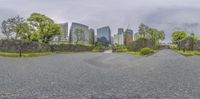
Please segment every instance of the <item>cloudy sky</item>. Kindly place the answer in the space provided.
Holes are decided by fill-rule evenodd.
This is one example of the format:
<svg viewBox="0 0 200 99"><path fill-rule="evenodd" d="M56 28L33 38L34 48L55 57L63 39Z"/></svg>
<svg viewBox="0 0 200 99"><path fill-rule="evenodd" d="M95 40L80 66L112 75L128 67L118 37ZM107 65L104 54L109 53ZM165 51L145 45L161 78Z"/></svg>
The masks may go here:
<svg viewBox="0 0 200 99"><path fill-rule="evenodd" d="M48 16L58 23L70 22L77 22L85 24L95 29L99 27L106 26L110 26L113 34L117 34L117 28L122 27L127 28L129 24L129 28L134 30L134 33L136 33L138 29L138 24L143 23L161 30L164 30L167 36L166 42L171 40L170 36L172 31L183 30L181 31L186 31L189 33L193 32L200 37L200 0L0 0L0 22L10 17L14 16L19 15L26 18L30 16L31 13L36 12L42 13Z"/></svg>

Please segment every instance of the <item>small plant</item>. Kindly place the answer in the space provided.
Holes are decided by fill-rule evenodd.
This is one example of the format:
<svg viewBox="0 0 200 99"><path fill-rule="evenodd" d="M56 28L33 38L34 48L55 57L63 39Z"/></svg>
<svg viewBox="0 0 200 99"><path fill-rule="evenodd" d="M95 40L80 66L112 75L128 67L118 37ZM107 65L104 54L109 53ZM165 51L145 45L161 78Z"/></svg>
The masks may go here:
<svg viewBox="0 0 200 99"><path fill-rule="evenodd" d="M142 50L141 48L140 54L143 55L149 55L154 53L154 51L152 49L148 48L143 48Z"/></svg>

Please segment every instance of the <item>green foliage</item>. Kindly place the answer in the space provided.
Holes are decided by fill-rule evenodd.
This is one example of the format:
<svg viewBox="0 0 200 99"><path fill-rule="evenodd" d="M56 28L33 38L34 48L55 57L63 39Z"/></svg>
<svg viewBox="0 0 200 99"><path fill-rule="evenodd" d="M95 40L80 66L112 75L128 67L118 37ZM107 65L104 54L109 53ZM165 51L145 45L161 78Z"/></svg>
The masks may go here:
<svg viewBox="0 0 200 99"><path fill-rule="evenodd" d="M53 38L51 37L58 36L62 33L62 31L61 27L57 24L55 24L53 20L46 16L38 13L33 13L28 19L28 20L30 23L32 28L30 29L32 29L32 33L30 37L31 40L34 41L38 41L44 43L49 43L49 41Z"/></svg>
<svg viewBox="0 0 200 99"><path fill-rule="evenodd" d="M198 51L187 51L175 50L176 52L180 54L185 56L189 56L200 55L200 52Z"/></svg>
<svg viewBox="0 0 200 99"><path fill-rule="evenodd" d="M126 46L116 44L112 46L113 53L114 52L127 52L128 50L126 47Z"/></svg>
<svg viewBox="0 0 200 99"><path fill-rule="evenodd" d="M154 46L155 49L157 47L161 44L158 42L165 39L165 35L164 31L158 31L158 30L153 28L149 28L148 31L149 34L149 38L152 42Z"/></svg>
<svg viewBox="0 0 200 99"><path fill-rule="evenodd" d="M148 48L143 48L142 50L141 48L140 54L143 55L149 55L154 53L154 51L152 49Z"/></svg>
<svg viewBox="0 0 200 99"><path fill-rule="evenodd" d="M155 49L157 47L160 45L160 41L164 40L165 39L165 35L164 31L160 31L154 28L148 27L147 25L141 24L139 27L139 31L136 37L136 40L145 39L151 40Z"/></svg>
<svg viewBox="0 0 200 99"><path fill-rule="evenodd" d="M172 36L172 40L173 44L179 44L177 43L181 41L188 36L187 35L184 31L183 31L177 31L173 33Z"/></svg>
<svg viewBox="0 0 200 99"><path fill-rule="evenodd" d="M148 31L149 27L146 25L142 24L139 26L139 30L138 34L142 36L140 37L146 38L147 34L148 36Z"/></svg>
<svg viewBox="0 0 200 99"><path fill-rule="evenodd" d="M190 39L194 41L197 41L198 39L199 38L193 35L188 35L190 36L187 36L180 41L183 41L187 39Z"/></svg>
<svg viewBox="0 0 200 99"><path fill-rule="evenodd" d="M6 37L8 39L13 35L15 34L16 36L18 31L17 29L18 25L19 25L25 21L22 17L17 16L15 17L8 18L8 19L3 21L1 25L2 25L1 28L2 32Z"/></svg>
<svg viewBox="0 0 200 99"><path fill-rule="evenodd" d="M93 50L93 52L103 52L107 49L109 49L107 47L101 44L97 44Z"/></svg>
<svg viewBox="0 0 200 99"><path fill-rule="evenodd" d="M30 28L28 23L24 22L22 23L20 23L20 24L16 26L16 38L18 39L29 40L30 32Z"/></svg>

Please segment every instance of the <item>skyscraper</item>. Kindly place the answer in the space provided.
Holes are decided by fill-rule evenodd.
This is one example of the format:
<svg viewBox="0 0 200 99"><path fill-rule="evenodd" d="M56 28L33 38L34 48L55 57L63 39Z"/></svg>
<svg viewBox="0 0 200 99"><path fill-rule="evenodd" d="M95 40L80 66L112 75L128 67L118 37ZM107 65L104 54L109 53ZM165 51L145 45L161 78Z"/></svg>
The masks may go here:
<svg viewBox="0 0 200 99"><path fill-rule="evenodd" d="M125 32L125 33L124 37L125 35L124 40L124 44L126 45L133 41L133 30L127 29Z"/></svg>
<svg viewBox="0 0 200 99"><path fill-rule="evenodd" d="M70 43L76 43L87 44L91 44L93 42L94 36L93 37L94 32L91 28L91 30L89 30L89 27L85 25L78 23L72 23L70 30L70 32L69 39Z"/></svg>
<svg viewBox="0 0 200 99"><path fill-rule="evenodd" d="M59 36L60 41L67 41L68 39L67 40L68 36L68 23L63 23L65 24L60 24L61 27L63 31L62 32L60 38Z"/></svg>
<svg viewBox="0 0 200 99"><path fill-rule="evenodd" d="M65 42L68 42L68 23L62 23L64 24L59 24L62 30L62 32L60 36L54 36L52 39L51 43L53 44L57 44Z"/></svg>
<svg viewBox="0 0 200 99"><path fill-rule="evenodd" d="M89 42L90 44L94 44L95 42L95 33L94 29L90 29L89 32Z"/></svg>
<svg viewBox="0 0 200 99"><path fill-rule="evenodd" d="M118 28L118 34L124 34L124 29L122 28Z"/></svg>
<svg viewBox="0 0 200 99"><path fill-rule="evenodd" d="M99 43L107 46L111 45L111 31L109 26L104 26L106 27L98 28L97 31L97 42Z"/></svg>
<svg viewBox="0 0 200 99"><path fill-rule="evenodd" d="M118 32L115 36L114 34L114 44L123 45L124 45L124 29L122 28L118 28Z"/></svg>

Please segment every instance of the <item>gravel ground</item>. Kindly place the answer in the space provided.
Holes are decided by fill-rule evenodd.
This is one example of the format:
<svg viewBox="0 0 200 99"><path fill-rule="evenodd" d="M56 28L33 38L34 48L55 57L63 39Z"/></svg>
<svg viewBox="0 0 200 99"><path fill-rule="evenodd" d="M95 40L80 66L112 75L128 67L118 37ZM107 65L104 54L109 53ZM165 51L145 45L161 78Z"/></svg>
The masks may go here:
<svg viewBox="0 0 200 99"><path fill-rule="evenodd" d="M178 54L170 50L163 50L153 55L148 57L136 57L130 56L126 54L95 53L75 54L68 54L64 55L62 54L45 56L33 58L12 58L0 57L0 99L139 99L200 99L200 56L185 57Z"/></svg>

